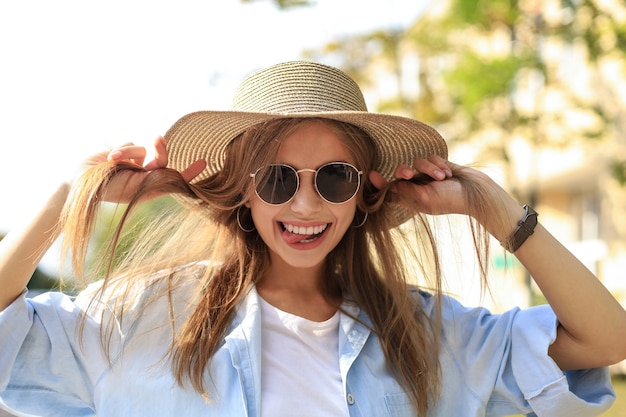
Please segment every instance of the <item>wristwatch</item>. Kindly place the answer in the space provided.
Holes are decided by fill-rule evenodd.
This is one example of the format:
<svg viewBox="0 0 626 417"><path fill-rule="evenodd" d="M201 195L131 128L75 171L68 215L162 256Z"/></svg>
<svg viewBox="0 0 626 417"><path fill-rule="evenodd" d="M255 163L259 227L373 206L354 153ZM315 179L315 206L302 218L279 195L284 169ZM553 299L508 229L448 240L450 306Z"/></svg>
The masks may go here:
<svg viewBox="0 0 626 417"><path fill-rule="evenodd" d="M502 245L510 252L513 253L517 251L528 238L530 236L534 233L535 228L538 223L538 213L527 204L522 207L525 209L525 213L522 219L518 222L518 226L514 231L505 241Z"/></svg>

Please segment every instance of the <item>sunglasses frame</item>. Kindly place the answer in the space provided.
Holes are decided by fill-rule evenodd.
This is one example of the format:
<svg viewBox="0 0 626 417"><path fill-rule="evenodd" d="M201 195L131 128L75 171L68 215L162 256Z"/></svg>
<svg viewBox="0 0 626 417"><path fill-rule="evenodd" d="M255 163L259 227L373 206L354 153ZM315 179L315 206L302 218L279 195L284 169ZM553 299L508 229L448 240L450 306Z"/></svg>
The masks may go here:
<svg viewBox="0 0 626 417"><path fill-rule="evenodd" d="M325 202L335 205L347 203L357 195L361 185L361 179L363 172L350 163L339 161L332 162L326 163L315 169L307 168L298 170L288 164L280 163L270 164L259 168L253 173L248 174L252 178L255 194L265 203L274 206L278 206L286 204L293 200L299 189L300 185L300 173L305 172L310 172L314 173L314 186L317 193ZM353 194L346 200L339 202L334 202L325 198L319 190L317 180L319 171L328 166L338 164L347 166L353 169L357 174L357 186ZM267 201L259 195L259 193L257 189L256 178L260 171L267 168L277 166L283 166L288 168L295 173L296 181L296 186L295 190L289 199L281 203L272 203Z"/></svg>

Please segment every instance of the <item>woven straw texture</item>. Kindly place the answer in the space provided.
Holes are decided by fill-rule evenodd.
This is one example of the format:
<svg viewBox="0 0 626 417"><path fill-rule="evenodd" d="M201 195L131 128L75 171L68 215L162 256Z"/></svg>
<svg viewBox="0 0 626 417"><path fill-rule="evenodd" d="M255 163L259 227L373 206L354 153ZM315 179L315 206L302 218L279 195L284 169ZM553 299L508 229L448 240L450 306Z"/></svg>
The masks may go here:
<svg viewBox="0 0 626 417"><path fill-rule="evenodd" d="M402 117L368 112L361 92L357 84L344 73L333 67L311 62L296 61L279 64L259 71L244 79L237 90L230 111L200 111L183 116L168 131L165 136L168 150L170 167L181 171L197 159L207 159L207 169L193 181L200 180L222 169L224 150L229 142L248 128L258 123L279 118L325 118L350 123L359 127L371 137L378 148L380 164L374 168L390 181L396 168L400 164L411 165L416 158L437 155L447 159L447 146L442 137L431 127L416 120Z"/></svg>

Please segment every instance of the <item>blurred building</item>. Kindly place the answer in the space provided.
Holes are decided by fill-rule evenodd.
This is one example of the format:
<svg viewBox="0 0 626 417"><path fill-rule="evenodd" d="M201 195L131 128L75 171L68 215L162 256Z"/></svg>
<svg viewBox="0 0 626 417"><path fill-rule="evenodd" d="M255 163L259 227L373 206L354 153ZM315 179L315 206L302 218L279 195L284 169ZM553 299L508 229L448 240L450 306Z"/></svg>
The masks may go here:
<svg viewBox="0 0 626 417"><path fill-rule="evenodd" d="M560 153L544 152L546 160L550 160L550 165L558 165L562 169L549 173L543 173L539 168L531 184L526 184L534 193L543 224L560 240L592 271L626 308L626 187L620 185L611 172L611 155L606 155L606 149L611 147L601 144L595 148L589 147L581 147Z"/></svg>
<svg viewBox="0 0 626 417"><path fill-rule="evenodd" d="M591 270L626 308L626 54L623 47L623 26L626 22L626 8L623 2L612 0L565 4L556 0L518 2L520 16L509 26L488 21L479 23L466 21L463 26L446 26L445 42L437 44L442 49L428 48L440 21L444 15L459 12L449 10L449 0L436 3L422 19L436 24L418 26L430 30L416 41L401 43L396 50L395 68L386 61L375 62L369 69L384 87L369 96L376 103L392 103L394 97L404 95L402 103L413 97L423 97L440 112L449 111L444 122L434 124L450 142L450 160L462 164L476 164L515 195L521 203L530 203L540 214L539 220ZM450 292L467 304L482 304L497 312L517 305L522 307L542 302L541 293L511 255L505 255L495 241L492 252L491 292L483 294L469 272L476 270L467 259L471 253L452 253L445 263ZM462 114L463 110L452 98L445 74L463 63L462 54L469 50L482 62L525 56L529 63L520 60L520 66L503 92L496 97L484 97L473 114ZM393 108L397 113L419 118L413 106ZM465 236L451 242L451 247L472 244ZM486 79L500 68L495 66L484 74ZM480 121L471 125L466 119L475 116ZM420 79L420 84L404 83Z"/></svg>

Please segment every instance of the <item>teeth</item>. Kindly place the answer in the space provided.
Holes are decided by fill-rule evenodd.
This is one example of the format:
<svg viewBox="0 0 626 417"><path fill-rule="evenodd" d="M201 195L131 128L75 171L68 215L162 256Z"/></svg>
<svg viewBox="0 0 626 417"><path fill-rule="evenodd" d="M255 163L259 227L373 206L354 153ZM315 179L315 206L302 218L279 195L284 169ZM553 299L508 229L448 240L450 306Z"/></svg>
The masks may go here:
<svg viewBox="0 0 626 417"><path fill-rule="evenodd" d="M319 234L323 232L328 226L328 224L321 225L317 226L310 226L306 227L302 226L296 226L291 224L283 223L283 227L291 233L303 235L310 235Z"/></svg>

